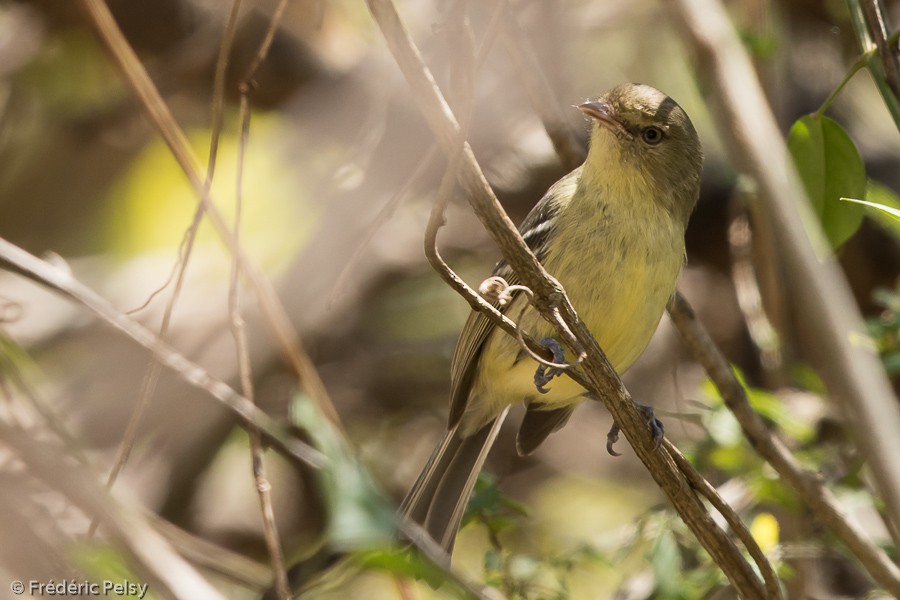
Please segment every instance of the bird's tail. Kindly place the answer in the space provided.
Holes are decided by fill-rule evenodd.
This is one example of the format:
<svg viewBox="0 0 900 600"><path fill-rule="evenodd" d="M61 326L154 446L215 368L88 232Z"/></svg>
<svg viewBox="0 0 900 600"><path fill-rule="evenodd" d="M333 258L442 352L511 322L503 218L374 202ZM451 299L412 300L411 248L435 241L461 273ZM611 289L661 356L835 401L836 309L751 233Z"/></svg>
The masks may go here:
<svg viewBox="0 0 900 600"><path fill-rule="evenodd" d="M460 436L458 426L449 431L435 450L401 505L401 513L420 525L448 554L452 553L454 542L477 478L492 445L508 412L508 407L500 415L473 434L466 437Z"/></svg>

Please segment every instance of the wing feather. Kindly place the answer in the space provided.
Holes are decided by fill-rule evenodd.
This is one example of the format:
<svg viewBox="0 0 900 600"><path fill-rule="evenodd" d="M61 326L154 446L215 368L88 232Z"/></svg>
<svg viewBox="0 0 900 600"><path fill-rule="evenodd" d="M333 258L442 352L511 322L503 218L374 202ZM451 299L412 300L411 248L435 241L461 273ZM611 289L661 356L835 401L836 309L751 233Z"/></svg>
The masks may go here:
<svg viewBox="0 0 900 600"><path fill-rule="evenodd" d="M451 386L449 424L450 429L457 425L465 411L478 363L484 344L494 327L490 320L480 312L474 310L468 318L457 342L451 364ZM580 167L555 183L524 219L519 229L526 243L541 261L544 257L542 251L554 225L556 215L560 207L559 199L565 195L571 196L581 171ZM518 277L503 259L494 266L492 276L501 276L511 285L517 285L520 281Z"/></svg>

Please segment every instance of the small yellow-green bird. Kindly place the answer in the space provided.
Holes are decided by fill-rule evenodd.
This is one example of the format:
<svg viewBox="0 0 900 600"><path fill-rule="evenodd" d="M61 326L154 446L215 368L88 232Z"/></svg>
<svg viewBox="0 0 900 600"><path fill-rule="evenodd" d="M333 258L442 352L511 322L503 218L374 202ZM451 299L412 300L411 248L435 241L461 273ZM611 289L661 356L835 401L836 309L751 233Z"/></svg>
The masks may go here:
<svg viewBox="0 0 900 600"><path fill-rule="evenodd" d="M629 368L647 346L660 320L685 260L685 229L699 193L702 164L701 143L689 117L674 100L651 86L625 83L577 107L593 120L586 162L554 184L521 224L521 235L547 270L561 282L573 305L619 374ZM526 355L515 338L496 328L480 313L473 311L464 326L452 360L449 429L405 499L400 511L416 522L450 554L473 486L510 406L521 401L528 406L517 436L517 452L528 455L569 419L576 404L585 399L587 391L568 377L555 378L546 391L536 388L535 362ZM555 331L534 309L526 309L518 325L536 339L550 338ZM518 278L502 260L493 271L512 285ZM520 293L503 310L518 316L527 298Z"/></svg>

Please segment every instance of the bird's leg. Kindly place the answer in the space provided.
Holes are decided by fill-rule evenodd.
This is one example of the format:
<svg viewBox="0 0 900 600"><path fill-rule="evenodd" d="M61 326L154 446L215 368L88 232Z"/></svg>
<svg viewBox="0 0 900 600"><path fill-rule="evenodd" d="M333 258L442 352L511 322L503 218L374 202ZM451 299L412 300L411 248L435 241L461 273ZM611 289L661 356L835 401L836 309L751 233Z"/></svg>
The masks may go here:
<svg viewBox="0 0 900 600"><path fill-rule="evenodd" d="M655 416L653 407L635 402L634 404L640 413L644 416L651 431L652 438L654 445L652 450L656 450L660 445L664 437L664 425L662 421ZM618 440L618 436L620 429L618 425L614 422L607 435L607 450L610 455L615 456L620 456L621 454L614 450L614 445Z"/></svg>
<svg viewBox="0 0 900 600"><path fill-rule="evenodd" d="M540 393L545 394L549 392L545 387L553 378L561 374L563 370L542 364L540 364L535 371L534 382L537 389ZM552 354L554 363L561 364L565 363L565 352L559 341L551 337L545 337L538 343L542 346L548 349Z"/></svg>

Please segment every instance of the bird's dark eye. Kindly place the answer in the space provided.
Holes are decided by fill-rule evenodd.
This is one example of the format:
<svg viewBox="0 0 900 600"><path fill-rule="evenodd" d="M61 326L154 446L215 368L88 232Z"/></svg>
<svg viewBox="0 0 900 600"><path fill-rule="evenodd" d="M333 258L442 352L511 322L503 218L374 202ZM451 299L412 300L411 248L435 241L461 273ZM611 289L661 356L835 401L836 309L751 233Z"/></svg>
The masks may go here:
<svg viewBox="0 0 900 600"><path fill-rule="evenodd" d="M655 126L651 126L644 129L641 134L643 141L650 145L655 145L661 142L663 138L663 134L662 130Z"/></svg>

